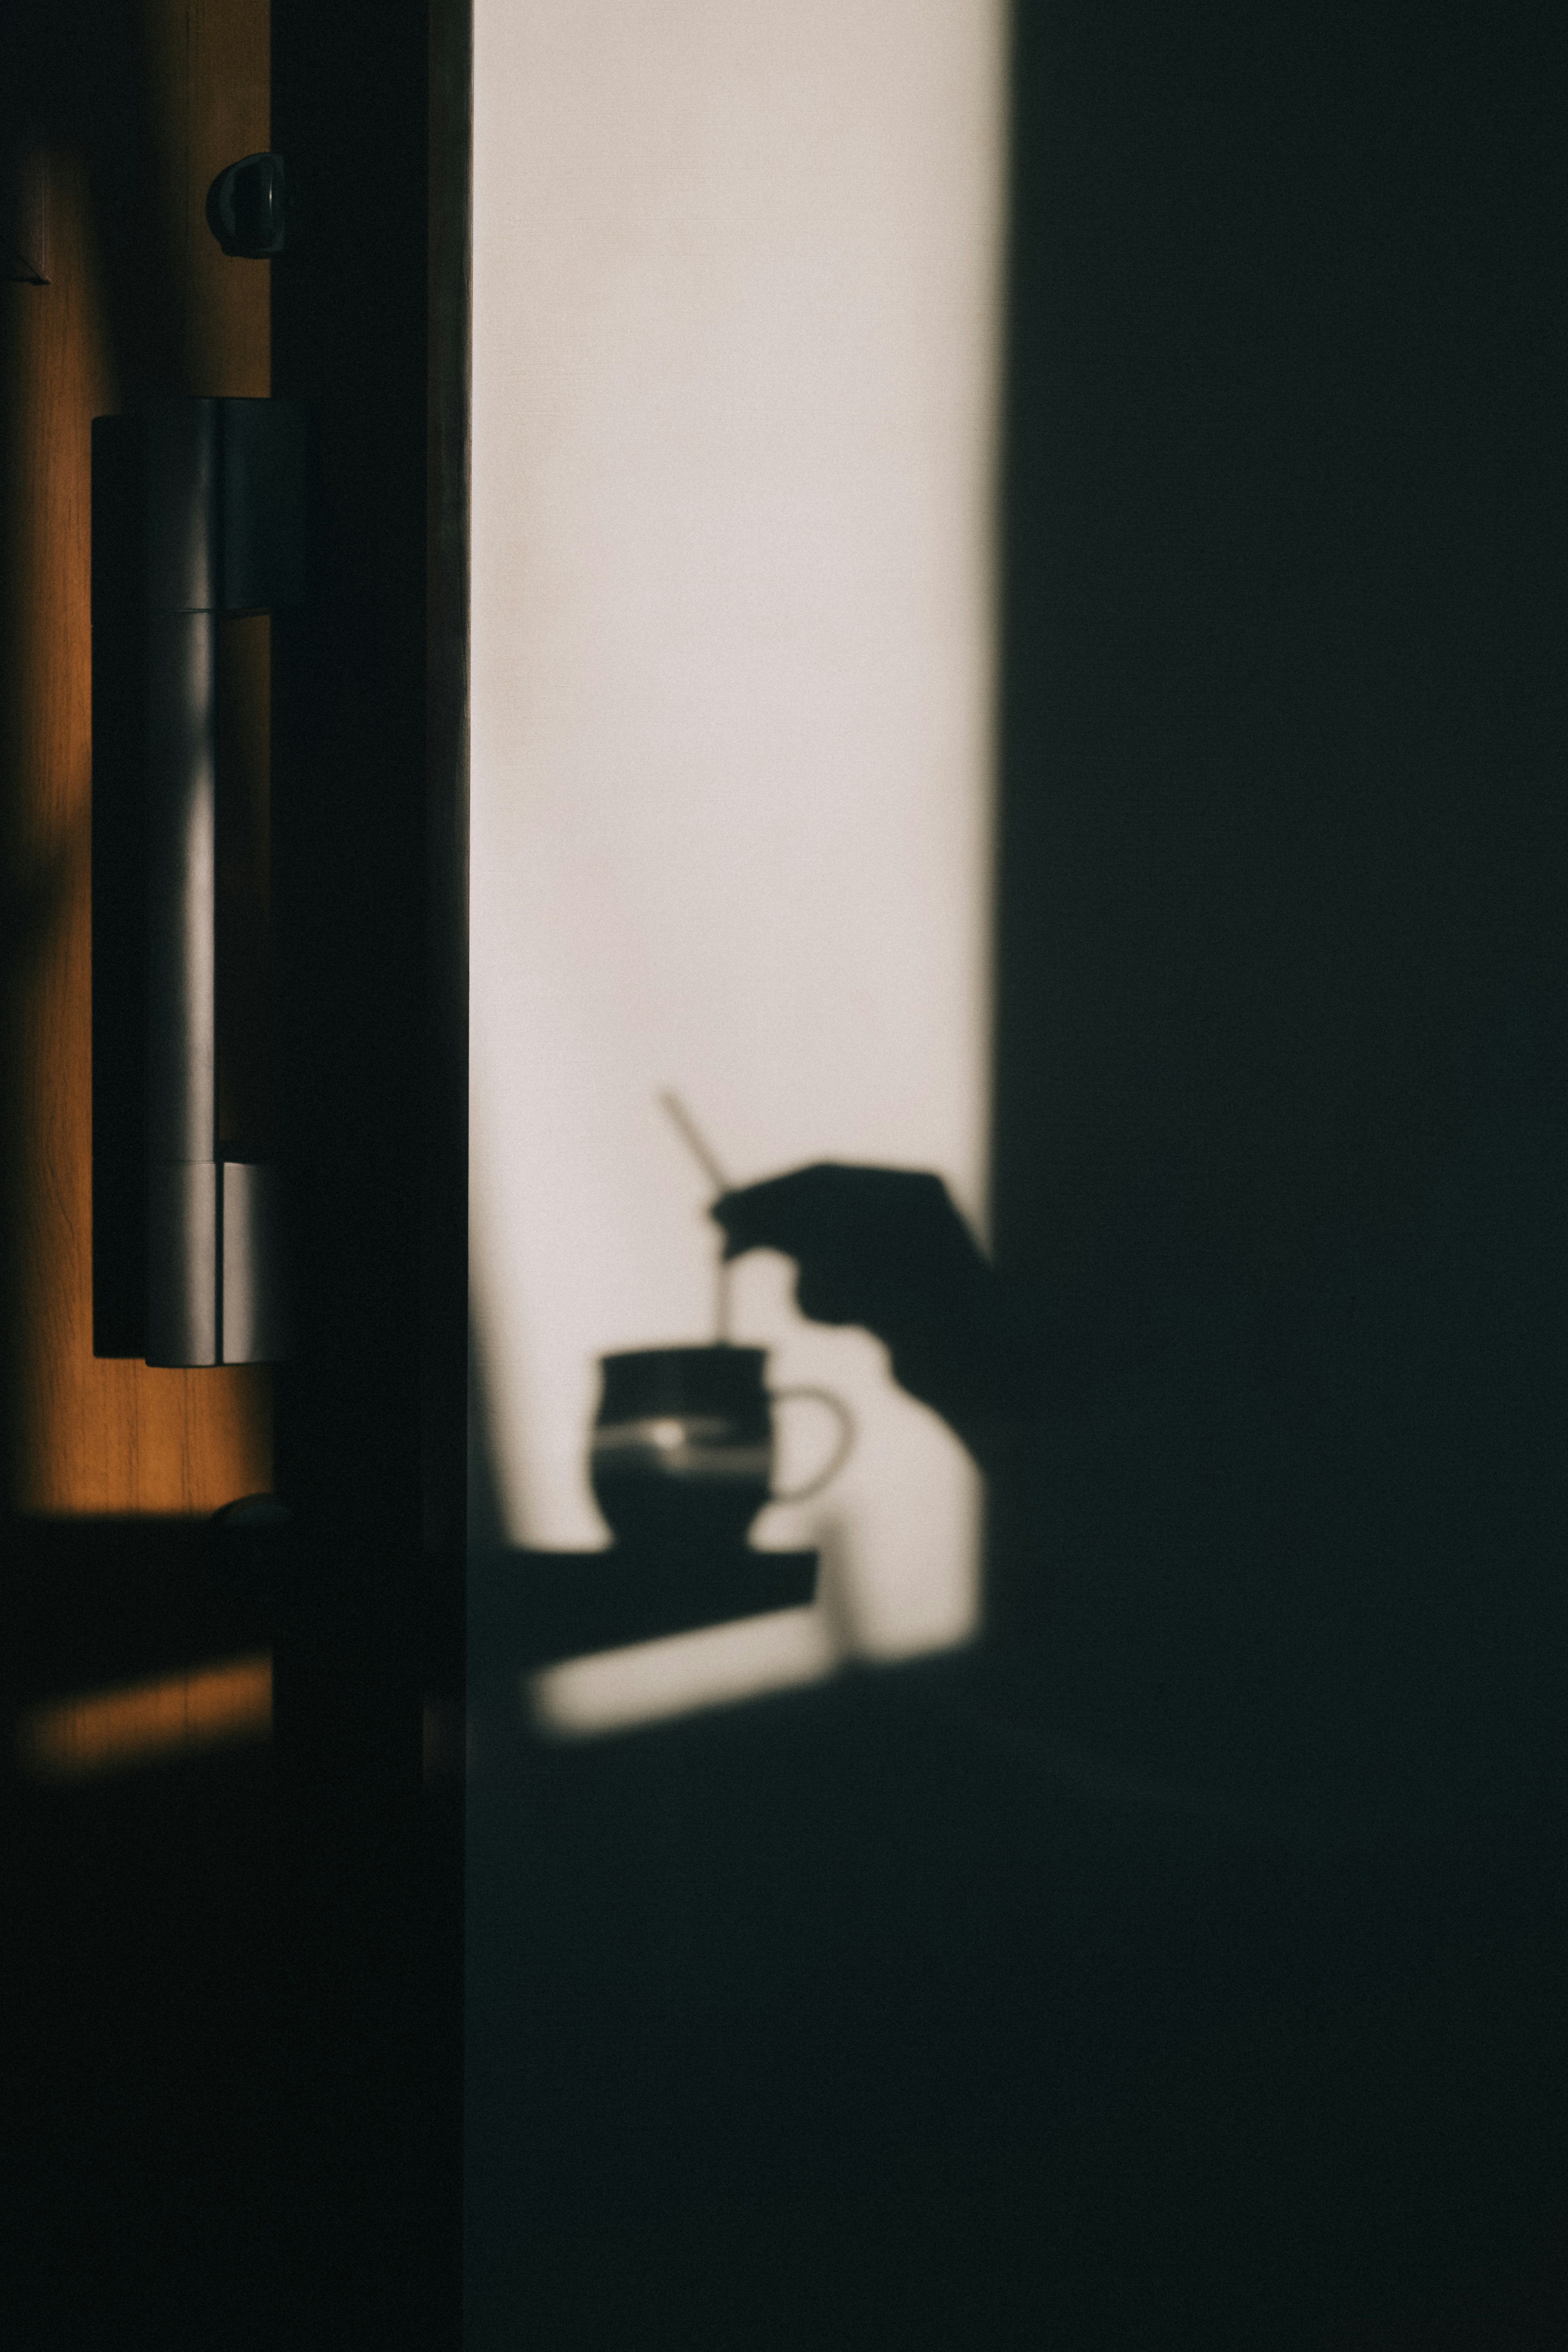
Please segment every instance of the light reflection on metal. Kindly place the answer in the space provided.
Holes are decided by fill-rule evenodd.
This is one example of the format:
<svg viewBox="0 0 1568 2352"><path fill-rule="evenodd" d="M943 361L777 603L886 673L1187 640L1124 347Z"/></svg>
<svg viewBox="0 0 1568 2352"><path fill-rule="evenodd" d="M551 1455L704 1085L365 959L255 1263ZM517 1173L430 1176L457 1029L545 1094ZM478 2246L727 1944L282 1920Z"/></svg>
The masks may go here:
<svg viewBox="0 0 1568 2352"><path fill-rule="evenodd" d="M16 1729L16 1755L27 1777L55 1782L77 1781L172 1760L197 1751L270 1738L272 1725L272 1660L269 1653L259 1653L129 1685L70 1696L33 1706L23 1715Z"/></svg>
<svg viewBox="0 0 1568 2352"><path fill-rule="evenodd" d="M304 593L305 415L300 404L260 398L161 399L147 418L147 746L145 832L147 866L146 1096L147 1202L146 1362L166 1368L277 1360L289 1354L281 1206L277 1170L226 1148L219 1133L217 998L218 617L300 603Z"/></svg>

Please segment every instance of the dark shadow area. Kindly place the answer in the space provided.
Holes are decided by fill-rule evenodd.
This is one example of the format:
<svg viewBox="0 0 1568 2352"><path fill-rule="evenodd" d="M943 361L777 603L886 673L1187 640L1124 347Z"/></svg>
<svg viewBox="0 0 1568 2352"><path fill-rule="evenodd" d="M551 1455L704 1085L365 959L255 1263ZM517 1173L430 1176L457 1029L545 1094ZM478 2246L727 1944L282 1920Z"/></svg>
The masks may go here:
<svg viewBox="0 0 1568 2352"><path fill-rule="evenodd" d="M469 1788L469 2340L500 2345L525 2315L552 2344L942 2343L978 2325L992 2343L1288 2343L1445 2339L1471 2297L1500 2332L1507 2298L1542 2290L1559 2214L1563 2038L1554 1996L1563 1915L1547 1839L1514 1829L1456 1857L1394 1836L1330 1853L1055 1783L994 1736L958 1664L879 1674L577 1751L527 1754Z"/></svg>
<svg viewBox="0 0 1568 2352"><path fill-rule="evenodd" d="M720 1202L733 1245L765 1232L795 1256L809 1312L879 1330L900 1375L962 1429L995 1481L1032 1484L1039 1614L1002 1622L977 1653L868 1674L573 1750L536 1748L493 1721L469 1793L468 2201L470 2341L506 2342L524 2313L555 2344L947 2344L976 2328L997 2344L1550 2345L1562 2326L1568 2041L1555 2002L1564 1949L1562 1506L1564 1102L1520 1017L1477 1034L1466 1133L1396 1252L1321 1239L1310 1279L1253 1329L1217 1270L1145 1241L1075 1332L981 1260L933 1181L897 1171L815 1168Z"/></svg>
<svg viewBox="0 0 1568 2352"><path fill-rule="evenodd" d="M4 1755L0 1757L0 1801L9 1889L0 1930L0 1979L5 1984L5 2186L7 2305L22 2335L47 2327L70 2344L263 2342L275 2282L268 2214L287 2113L279 2096L278 1933L281 1878L270 1747L263 1741L157 1758L53 1784L23 1772L16 1730L28 1706L113 1692L267 1650L270 1614L254 1593L214 1577L201 1522L144 1518L12 1523L0 1601Z"/></svg>
<svg viewBox="0 0 1568 2352"><path fill-rule="evenodd" d="M470 1307L467 1341L466 1423L468 1553L486 1555L503 1549L509 1541L497 1465L491 1408L486 1385L472 1312Z"/></svg>
<svg viewBox="0 0 1568 2352"><path fill-rule="evenodd" d="M723 1551L675 1546L612 1547L605 1551L562 1552L514 1548L473 1563L471 1651L504 1658L511 1672L784 1610L810 1606L815 1595L818 1565L816 1552L762 1553L740 1546Z"/></svg>
<svg viewBox="0 0 1568 2352"><path fill-rule="evenodd" d="M1548 2347L1568 2332L1564 1617L1568 1117L1563 897L1564 231L1557 194L1562 42L1545 15L1021 4L1014 54L994 1167L996 1272L976 1268L932 1202L858 1222L840 1171L731 1208L731 1239L795 1255L805 1311L878 1329L904 1383L947 1416L987 1469L992 1525L984 1648L565 1752L512 1744L469 1790L468 2329L477 2352L532 2331L553 2347Z"/></svg>
<svg viewBox="0 0 1568 2352"><path fill-rule="evenodd" d="M426 1780L422 1723L463 1690L467 1121L466 760L463 756L465 593L440 453L465 432L466 341L457 284L432 308L430 237L447 253L466 215L467 121L440 107L465 87L468 25L460 8L319 6L272 0L270 135L310 230L272 267L272 390L312 413L311 604L272 623L271 933L277 976L279 1151L296 1186L300 1323L295 1360L277 1376L277 1486L299 1516L301 1577L279 1622L276 1690L280 1810L289 1844L286 2060L294 2121L279 2254L294 2291L294 2332L361 2344L453 2345L460 2326L463 1832L461 1775Z"/></svg>

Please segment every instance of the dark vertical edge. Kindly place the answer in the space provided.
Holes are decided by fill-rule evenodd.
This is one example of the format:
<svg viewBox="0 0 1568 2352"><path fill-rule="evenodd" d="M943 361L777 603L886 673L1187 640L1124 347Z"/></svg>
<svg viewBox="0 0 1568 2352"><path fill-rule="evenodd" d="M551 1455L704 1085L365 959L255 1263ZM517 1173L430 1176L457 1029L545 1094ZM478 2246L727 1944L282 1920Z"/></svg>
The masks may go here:
<svg viewBox="0 0 1568 2352"><path fill-rule="evenodd" d="M432 0L430 24L429 309L427 442L427 709L426 1082L428 1108L424 1132L422 1420L426 1693L447 1721L462 1721L466 1685L468 948L468 719L471 296L472 0ZM464 1779L461 1741L454 1757L437 1753L426 1780L428 1996L435 2084L428 2146L432 2276L437 2293L428 2343L461 2352L462 2325L464 2104Z"/></svg>
<svg viewBox="0 0 1568 2352"><path fill-rule="evenodd" d="M457 1558L459 1603L466 1510L468 989L468 548L471 278L472 0L433 0L431 14L431 152L428 387L428 645L426 877L429 973L426 998L426 1067L432 1113L426 1130L425 1547L428 1555ZM461 1694L461 1640L451 1657L453 1696Z"/></svg>
<svg viewBox="0 0 1568 2352"><path fill-rule="evenodd" d="M144 434L139 419L103 416L93 422L91 461L91 1048L93 1351L101 1358L140 1358L145 1348L145 920L143 845L144 761Z"/></svg>
<svg viewBox="0 0 1568 2352"><path fill-rule="evenodd" d="M1032 951L1040 912L1033 869L1042 792L1037 761L1041 694L1039 629L1042 559L1037 541L1038 501L1032 413L1038 393L1039 81L1045 35L1039 12L1025 5L1010 11L1006 81L1007 150L995 560L997 569L996 816L994 831L991 1202L993 1240L999 1260L1019 1274L1038 1275L1032 1258L1039 1210L1031 1181L1038 1156L1037 1089L1019 1083L1020 1070L1028 1068L1034 1029Z"/></svg>
<svg viewBox="0 0 1568 2352"><path fill-rule="evenodd" d="M286 2207L279 2218L296 2341L455 2348L460 2340L461 1794L426 1777L421 1718L461 1657L463 1451L439 1434L461 1421L466 1383L462 1051L453 1073L453 874L461 872L449 729L432 734L430 478L431 215L432 0L271 0L273 138L300 199L301 237L273 264L273 391L311 409L310 601L273 618L273 872L281 1149L295 1206L299 1322L296 1354L276 1375L276 1477L299 1527L298 1577L279 1603L274 1672L274 1744L290 1901L279 2024L290 2079L279 2151Z"/></svg>
<svg viewBox="0 0 1568 2352"><path fill-rule="evenodd" d="M1003 228L1001 341L994 551L996 629L994 737L995 767L990 945L992 1005L988 1208L992 1247L997 1264L1014 1275L1037 1276L1029 1260L1029 1221L1025 1172L1034 1157L1021 1125L1017 1066L1028 1016L1020 1022L1019 920L1028 923L1016 885L1027 864L1019 855L1022 744L1029 731L1021 701L1030 669L1019 621L1024 548L1017 518L1024 490L1021 411L1027 372L1026 278L1031 258L1026 248L1027 186L1033 157L1033 124L1028 105L1033 13L1022 4L1007 11L1004 108L1006 143ZM983 1527L984 1618L982 1636L994 1645L1007 1641L1017 1614L1016 1587L1026 1555L1026 1496L1016 1473L1002 1464L986 1481Z"/></svg>
<svg viewBox="0 0 1568 2352"><path fill-rule="evenodd" d="M300 402L235 396L218 401L219 516L217 560L221 586L216 601L227 614L251 614L305 602L308 583L307 520L308 411Z"/></svg>

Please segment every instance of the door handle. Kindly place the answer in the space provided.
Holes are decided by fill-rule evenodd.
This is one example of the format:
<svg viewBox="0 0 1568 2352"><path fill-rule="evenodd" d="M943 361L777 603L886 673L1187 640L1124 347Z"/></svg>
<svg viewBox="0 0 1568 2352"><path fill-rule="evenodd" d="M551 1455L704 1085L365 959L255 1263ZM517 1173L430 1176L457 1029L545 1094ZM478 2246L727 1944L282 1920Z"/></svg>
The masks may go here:
<svg viewBox="0 0 1568 2352"><path fill-rule="evenodd" d="M152 1365L193 1366L276 1360L289 1354L288 1276L281 1177L275 1164L226 1158L220 1147L217 1103L216 998L217 634L220 614L263 612L303 601L306 413L301 404L258 399L182 398L155 403L145 420L146 736L144 822L146 909L145 1138L145 1360Z"/></svg>

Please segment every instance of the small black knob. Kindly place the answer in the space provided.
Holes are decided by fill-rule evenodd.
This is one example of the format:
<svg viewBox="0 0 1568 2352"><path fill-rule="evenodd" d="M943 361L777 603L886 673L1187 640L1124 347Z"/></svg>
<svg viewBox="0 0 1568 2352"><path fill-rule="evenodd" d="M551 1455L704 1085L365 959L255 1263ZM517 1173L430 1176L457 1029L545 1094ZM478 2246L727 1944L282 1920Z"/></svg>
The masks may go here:
<svg viewBox="0 0 1568 2352"><path fill-rule="evenodd" d="M277 153L264 152L245 157L226 167L214 181L207 194L205 211L208 226L226 254L237 257L268 258L286 250L289 214L284 159Z"/></svg>

